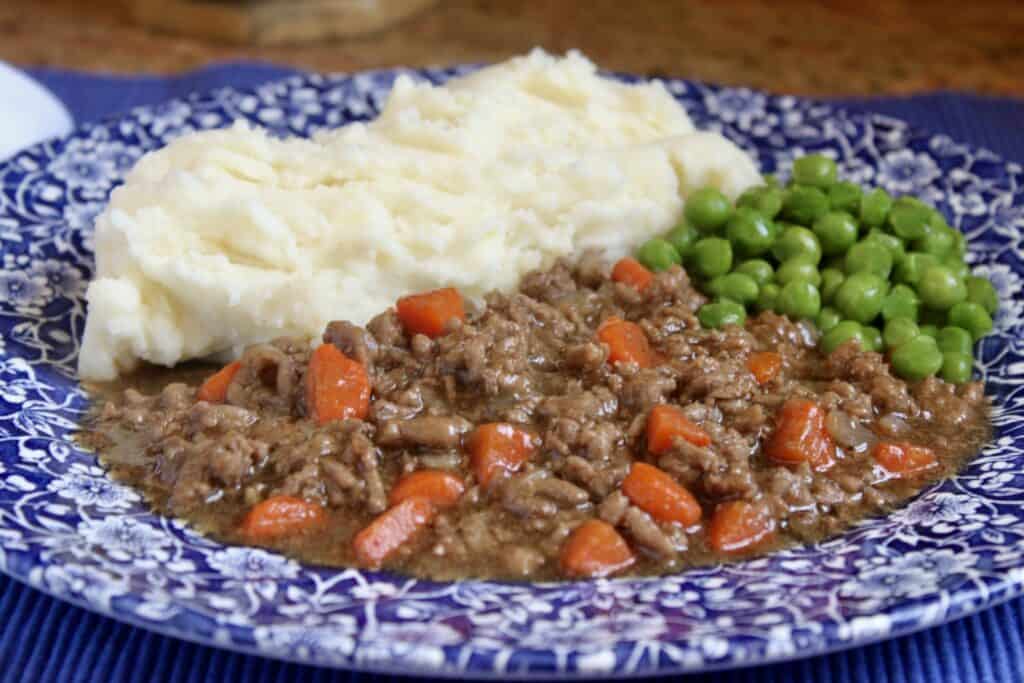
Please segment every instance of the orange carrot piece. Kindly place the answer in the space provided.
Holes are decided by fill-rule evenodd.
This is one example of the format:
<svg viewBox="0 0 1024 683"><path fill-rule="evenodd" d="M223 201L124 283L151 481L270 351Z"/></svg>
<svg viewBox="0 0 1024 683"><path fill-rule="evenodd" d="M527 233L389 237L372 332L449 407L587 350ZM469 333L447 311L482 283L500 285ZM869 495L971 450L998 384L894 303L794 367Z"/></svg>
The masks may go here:
<svg viewBox="0 0 1024 683"><path fill-rule="evenodd" d="M648 451L656 456L662 454L670 449L674 438L681 438L694 445L702 447L711 444L710 436L700 427L688 419L678 407L664 404L660 404L653 407L648 416L646 428Z"/></svg>
<svg viewBox="0 0 1024 683"><path fill-rule="evenodd" d="M775 431L765 445L765 454L774 461L784 464L797 464L807 461L817 472L829 469L835 463L835 447L830 436L825 427L825 418L823 409L815 402L804 399L793 398L786 401L780 410Z"/></svg>
<svg viewBox="0 0 1024 683"><path fill-rule="evenodd" d="M654 278L654 274L635 259L631 257L625 257L617 262L613 268L611 276L614 281L623 283L631 286L639 291L643 291L651 282Z"/></svg>
<svg viewBox="0 0 1024 683"><path fill-rule="evenodd" d="M308 365L305 384L307 411L319 424L351 418L363 419L368 415L371 392L370 381L364 366L346 356L333 344L323 344L314 351Z"/></svg>
<svg viewBox="0 0 1024 683"><path fill-rule="evenodd" d="M489 423L478 426L469 439L469 449L472 463L477 479L482 486L487 487L500 473L517 471L529 458L536 448L533 437L528 431L506 423Z"/></svg>
<svg viewBox="0 0 1024 683"><path fill-rule="evenodd" d="M455 288L445 288L407 296L398 299L396 306L398 316L406 331L411 334L423 334L432 338L443 335L449 322L454 319L465 320L464 302L460 294Z"/></svg>
<svg viewBox="0 0 1024 683"><path fill-rule="evenodd" d="M872 454L877 463L890 474L897 478L915 476L937 465L937 458L931 449L904 442L897 443L889 442L877 442L874 447Z"/></svg>
<svg viewBox="0 0 1024 683"><path fill-rule="evenodd" d="M395 506L408 499L416 497L427 499L439 510L453 506L465 491L465 485L461 478L444 471L426 469L413 472L401 478L390 491L389 504Z"/></svg>
<svg viewBox="0 0 1024 683"><path fill-rule="evenodd" d="M600 520L592 519L585 522L574 530L562 547L560 554L560 567L563 575L576 578L597 577L604 577L627 568L635 562L635 557L623 537L609 524Z"/></svg>
<svg viewBox="0 0 1024 683"><path fill-rule="evenodd" d="M775 352L765 351L767 352L755 352L747 359L747 366L754 376L759 385L763 385L769 382L777 376L781 369L782 363L782 359L781 355Z"/></svg>
<svg viewBox="0 0 1024 683"><path fill-rule="evenodd" d="M253 506L242 520L239 529L240 533L247 538L259 541L297 534L321 525L326 521L326 514L323 506L295 497L282 495L269 498Z"/></svg>
<svg viewBox="0 0 1024 683"><path fill-rule="evenodd" d="M675 522L687 527L697 523L701 518L702 512L699 503L687 489L676 482L670 475L658 468L642 462L634 462L627 477L623 480L622 490L632 503L651 515L655 519L661 522Z"/></svg>
<svg viewBox="0 0 1024 683"><path fill-rule="evenodd" d="M609 347L608 362L613 364L619 362L625 363L632 362L643 368L650 367L655 364L656 359L645 333L639 325L616 317L612 317L602 323L596 332L598 340Z"/></svg>
<svg viewBox="0 0 1024 683"><path fill-rule="evenodd" d="M225 366L216 373L205 380L198 390L197 395L198 400L213 403L221 403L225 401L229 385L241 367L241 363L238 360Z"/></svg>
<svg viewBox="0 0 1024 683"><path fill-rule="evenodd" d="M407 542L432 521L436 511L433 505L426 498L413 497L402 502L383 513L355 535L353 545L355 556L360 565L372 568L379 568L389 556Z"/></svg>
<svg viewBox="0 0 1024 683"><path fill-rule="evenodd" d="M766 505L737 500L722 503L717 506L708 527L708 543L713 551L724 554L735 554L743 552L765 541L775 532L775 521Z"/></svg>

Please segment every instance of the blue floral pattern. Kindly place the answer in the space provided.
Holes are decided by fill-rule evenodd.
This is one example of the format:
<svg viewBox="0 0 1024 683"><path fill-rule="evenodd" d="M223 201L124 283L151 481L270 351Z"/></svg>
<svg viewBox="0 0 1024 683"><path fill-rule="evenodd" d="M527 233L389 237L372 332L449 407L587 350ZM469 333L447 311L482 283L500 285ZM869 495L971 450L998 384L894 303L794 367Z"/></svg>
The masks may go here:
<svg viewBox="0 0 1024 683"><path fill-rule="evenodd" d="M960 476L933 487L890 516L864 522L839 538L731 565L702 568L667 577L552 584L418 581L386 573L316 568L258 549L225 547L196 533L180 522L151 515L135 492L109 479L69 438L88 403L73 371L85 316L84 287L92 271L92 222L110 191L140 155L190 131L220 127L242 117L283 134L305 134L374 116L399 71L381 71L348 76L301 76L242 91L228 89L133 111L120 119L81 128L68 137L30 148L0 166L0 569L52 594L135 624L214 645L318 664L389 671L516 675L655 674L742 665L820 652L939 623L1021 593L1024 586L1024 362L1021 237L1024 232L1024 170L988 152L915 130L891 118L853 114L814 102L674 80L666 83L699 126L718 130L756 156L767 172L786 167L795 154L818 150L837 159L845 177L923 196L935 202L969 238L971 263L995 283L1003 302L994 333L981 344L977 366L994 401L995 438ZM467 68L406 72L440 83Z"/></svg>

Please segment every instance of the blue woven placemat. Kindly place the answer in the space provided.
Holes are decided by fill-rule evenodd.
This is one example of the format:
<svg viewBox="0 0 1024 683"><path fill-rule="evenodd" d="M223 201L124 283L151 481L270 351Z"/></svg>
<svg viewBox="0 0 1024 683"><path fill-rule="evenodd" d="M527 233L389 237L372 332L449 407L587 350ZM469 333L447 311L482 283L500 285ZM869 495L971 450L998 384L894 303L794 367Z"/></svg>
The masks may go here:
<svg viewBox="0 0 1024 683"><path fill-rule="evenodd" d="M0 681L85 681L101 683L183 681L275 682L279 681L377 683L410 679L333 671L230 653L153 634L60 602L0 575ZM1024 680L1024 599L1018 599L971 617L907 637L797 662L685 678L691 683L854 683L995 682ZM63 100L78 124L122 112L128 108L227 85L246 87L296 72L269 64L220 64L176 77L118 77L44 69L29 71ZM1024 102L952 93L937 93L903 98L843 99L845 106L887 114L971 144L986 147L1009 159L1024 162Z"/></svg>

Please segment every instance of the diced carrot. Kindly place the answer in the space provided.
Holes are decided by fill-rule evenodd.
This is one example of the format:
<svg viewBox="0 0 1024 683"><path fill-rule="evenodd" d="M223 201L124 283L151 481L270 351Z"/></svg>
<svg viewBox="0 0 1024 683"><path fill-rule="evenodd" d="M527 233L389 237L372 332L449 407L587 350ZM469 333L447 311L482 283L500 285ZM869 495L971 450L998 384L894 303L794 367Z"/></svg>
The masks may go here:
<svg viewBox="0 0 1024 683"><path fill-rule="evenodd" d="M664 404L660 404L653 407L648 416L646 428L648 451L655 455L663 454L671 448L673 439L680 438L694 445L701 447L709 445L711 441L710 436L700 427L688 419L678 407Z"/></svg>
<svg viewBox="0 0 1024 683"><path fill-rule="evenodd" d="M368 413L371 394L370 380L364 366L346 356L333 344L323 344L314 351L309 362L306 377L306 403L308 412L319 424L351 418L364 419Z"/></svg>
<svg viewBox="0 0 1024 683"><path fill-rule="evenodd" d="M450 507L455 504L464 492L465 486L461 478L447 472L439 470L419 470L403 477L397 482L390 492L389 503L394 506L408 499L415 497L424 498L428 500L438 509Z"/></svg>
<svg viewBox="0 0 1024 683"><path fill-rule="evenodd" d="M775 352L766 351L764 352L755 352L747 359L747 366L754 376L760 386L769 382L777 376L782 366L782 358L780 354Z"/></svg>
<svg viewBox="0 0 1024 683"><path fill-rule="evenodd" d="M721 503L717 506L708 527L708 543L713 551L724 554L734 554L743 552L763 542L773 534L775 529L775 521L766 505L738 500Z"/></svg>
<svg viewBox="0 0 1024 683"><path fill-rule="evenodd" d="M246 515L240 525L239 530L242 535L253 540L265 540L300 533L323 524L327 518L324 509L321 505L295 497L282 495L269 498L253 506Z"/></svg>
<svg viewBox="0 0 1024 683"><path fill-rule="evenodd" d="M241 367L241 363L238 360L225 366L216 373L205 380L198 390L197 395L198 400L213 403L221 403L225 401L229 385Z"/></svg>
<svg viewBox="0 0 1024 683"><path fill-rule="evenodd" d="M651 515L655 519L661 522L676 522L688 527L700 521L702 513L699 503L687 489L676 482L670 475L658 468L642 462L634 462L627 477L623 480L622 490L632 503Z"/></svg>
<svg viewBox="0 0 1024 683"><path fill-rule="evenodd" d="M873 449L872 454L877 463L889 473L895 477L912 477L936 466L938 462L933 451L928 448L908 443L878 442Z"/></svg>
<svg viewBox="0 0 1024 683"><path fill-rule="evenodd" d="M506 423L487 423L478 426L469 439L469 450L476 477L482 486L487 487L496 476L503 472L515 472L529 459L536 448L533 437L528 431Z"/></svg>
<svg viewBox="0 0 1024 683"><path fill-rule="evenodd" d="M627 568L635 562L635 557L625 540L611 525L601 520L592 519L585 522L574 530L562 547L560 555L560 567L564 576L579 578L607 576Z"/></svg>
<svg viewBox="0 0 1024 683"><path fill-rule="evenodd" d="M404 501L382 513L367 526L356 534L353 540L353 547L356 558L360 565L372 568L380 567L389 556L412 538L432 521L436 511L433 505L426 498L413 497Z"/></svg>
<svg viewBox="0 0 1024 683"><path fill-rule="evenodd" d="M618 261L613 268L611 275L613 280L632 286L639 291L643 291L651 282L654 278L654 274L635 259L631 257L626 257Z"/></svg>
<svg viewBox="0 0 1024 683"><path fill-rule="evenodd" d="M597 330L597 336L598 340L609 347L608 362L613 363L621 362L626 363L632 362L643 368L650 367L655 364L655 355L650 347L648 339L642 328L636 324L616 317L612 317L603 322Z"/></svg>
<svg viewBox="0 0 1024 683"><path fill-rule="evenodd" d="M453 288L445 288L407 296L398 299L396 306L398 316L406 331L411 334L422 334L434 338L444 334L449 322L455 319L465 320L464 302L459 292Z"/></svg>
<svg viewBox="0 0 1024 683"><path fill-rule="evenodd" d="M815 402L804 399L793 398L786 401L780 410L775 431L765 445L765 452L768 457L777 462L785 464L797 464L807 461L817 472L829 469L835 463L835 446L825 426L824 410Z"/></svg>

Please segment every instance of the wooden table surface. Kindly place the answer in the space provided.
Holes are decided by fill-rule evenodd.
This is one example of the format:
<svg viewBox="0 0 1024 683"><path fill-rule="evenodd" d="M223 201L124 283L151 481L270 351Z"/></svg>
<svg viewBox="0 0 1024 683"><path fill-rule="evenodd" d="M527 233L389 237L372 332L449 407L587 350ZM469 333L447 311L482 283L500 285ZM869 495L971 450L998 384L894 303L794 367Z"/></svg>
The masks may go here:
<svg viewBox="0 0 1024 683"><path fill-rule="evenodd" d="M0 58L15 64L128 73L182 71L220 60L259 59L324 71L349 71L398 65L410 66L496 61L540 45L555 52L578 47L603 67L639 73L675 75L729 84L743 84L779 92L822 95L906 93L945 88L1024 97L1024 2L1013 0L831 0L818 1L769 0L442 0L434 7L375 35L317 44L253 48L156 33L133 25L118 0L0 0Z"/></svg>

